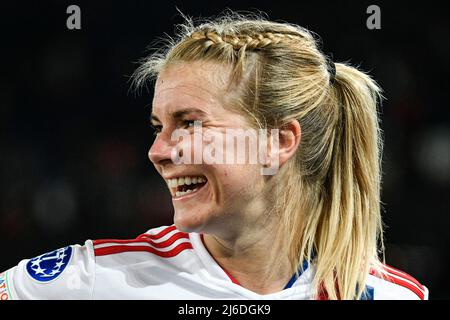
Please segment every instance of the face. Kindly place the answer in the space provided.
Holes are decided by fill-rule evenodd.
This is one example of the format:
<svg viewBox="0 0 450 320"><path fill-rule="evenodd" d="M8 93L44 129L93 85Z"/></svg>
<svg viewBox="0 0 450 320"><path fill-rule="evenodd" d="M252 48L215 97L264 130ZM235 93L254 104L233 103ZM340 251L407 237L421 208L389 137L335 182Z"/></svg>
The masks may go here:
<svg viewBox="0 0 450 320"><path fill-rule="evenodd" d="M171 193L174 210L174 222L178 229L188 232L210 233L228 237L256 221L264 210L263 197L264 179L260 172L261 164L218 164L202 161L198 164L175 164L172 160L172 151L177 143L172 137L173 131L182 127L192 139L194 134L193 121L201 121L201 132L207 131L213 135L221 136L229 129L249 129L250 125L244 116L227 107L226 102L229 97L225 90L228 74L226 69L211 63L197 62L167 66L160 74L156 83L152 114L152 124L158 133L149 153L149 157L156 169L165 180ZM211 144L203 139L200 144L190 143L188 149L183 148L183 153L188 152L201 154ZM225 148L224 153L230 151Z"/></svg>

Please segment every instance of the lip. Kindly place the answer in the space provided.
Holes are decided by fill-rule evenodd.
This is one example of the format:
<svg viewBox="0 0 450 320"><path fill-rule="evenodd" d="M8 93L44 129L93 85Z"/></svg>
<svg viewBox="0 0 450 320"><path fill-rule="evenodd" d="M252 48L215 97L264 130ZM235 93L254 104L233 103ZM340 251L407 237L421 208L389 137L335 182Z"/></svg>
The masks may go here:
<svg viewBox="0 0 450 320"><path fill-rule="evenodd" d="M195 191L181 196L172 196L172 200L174 201L178 201L187 200L194 197L199 193L203 191L208 184L208 180L207 182Z"/></svg>

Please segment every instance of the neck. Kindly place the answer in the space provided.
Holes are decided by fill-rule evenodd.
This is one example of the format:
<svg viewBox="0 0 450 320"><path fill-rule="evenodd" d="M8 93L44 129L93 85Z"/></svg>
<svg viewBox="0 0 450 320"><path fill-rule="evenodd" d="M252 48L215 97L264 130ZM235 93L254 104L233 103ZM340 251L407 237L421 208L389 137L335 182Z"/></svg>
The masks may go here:
<svg viewBox="0 0 450 320"><path fill-rule="evenodd" d="M282 290L292 276L292 271L288 260L286 251L277 249L276 253L276 257L269 257L273 251L276 239L276 233L273 228L270 228L270 224L257 228L253 227L246 232L240 232L238 236L225 239L212 234L204 234L203 238L205 246L210 253L219 265L231 275L243 287L260 294L267 294L277 292Z"/></svg>

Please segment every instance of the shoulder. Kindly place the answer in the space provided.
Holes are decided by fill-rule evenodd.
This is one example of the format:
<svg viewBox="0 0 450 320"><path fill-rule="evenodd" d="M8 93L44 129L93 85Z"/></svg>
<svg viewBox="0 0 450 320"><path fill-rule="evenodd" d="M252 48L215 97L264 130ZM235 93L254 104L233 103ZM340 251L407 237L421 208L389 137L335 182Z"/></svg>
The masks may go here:
<svg viewBox="0 0 450 320"><path fill-rule="evenodd" d="M177 230L175 226L165 226L152 229L133 239L102 239L93 241L96 266L94 299L155 299L175 297L186 289L186 275L190 279L195 278L198 270L196 257L188 234Z"/></svg>
<svg viewBox="0 0 450 320"><path fill-rule="evenodd" d="M128 283L131 278L140 283L136 284L141 287L149 284L165 282L171 283L181 267L195 269L196 261L189 235L178 230L173 225L153 228L133 239L111 239L87 240L83 246L73 245L62 248L43 254L31 259L22 260L18 265L0 274L0 298L5 299L93 299L97 296L114 298L121 292L109 292L111 287L121 288L123 294L134 294Z"/></svg>
<svg viewBox="0 0 450 320"><path fill-rule="evenodd" d="M417 280L405 272L397 269L385 264L378 270L372 269L369 274L366 284L369 291L372 291L373 299L378 300L428 300L428 289Z"/></svg>
<svg viewBox="0 0 450 320"><path fill-rule="evenodd" d="M189 234L178 230L174 225L170 226L163 226L151 229L144 233L133 239L101 239L93 241L94 253L96 257L106 257L117 256L121 254L128 254L141 255L147 259L152 256L162 258L171 258L177 256L182 252L186 250L193 249L189 238Z"/></svg>
<svg viewBox="0 0 450 320"><path fill-rule="evenodd" d="M38 256L31 259L25 259L20 261L18 265L0 274L0 293L3 299L89 299L92 292L95 261L92 242L88 239L83 246L79 245L73 245L61 248Z"/></svg>

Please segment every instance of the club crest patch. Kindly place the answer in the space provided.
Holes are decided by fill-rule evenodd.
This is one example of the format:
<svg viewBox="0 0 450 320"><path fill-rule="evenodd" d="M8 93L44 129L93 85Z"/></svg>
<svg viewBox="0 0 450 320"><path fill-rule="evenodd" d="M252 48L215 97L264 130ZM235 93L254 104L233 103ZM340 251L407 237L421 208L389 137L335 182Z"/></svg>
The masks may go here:
<svg viewBox="0 0 450 320"><path fill-rule="evenodd" d="M72 255L72 247L68 246L39 256L29 260L26 266L27 271L30 276L34 279L40 282L48 282L58 277L64 270L68 264Z"/></svg>

